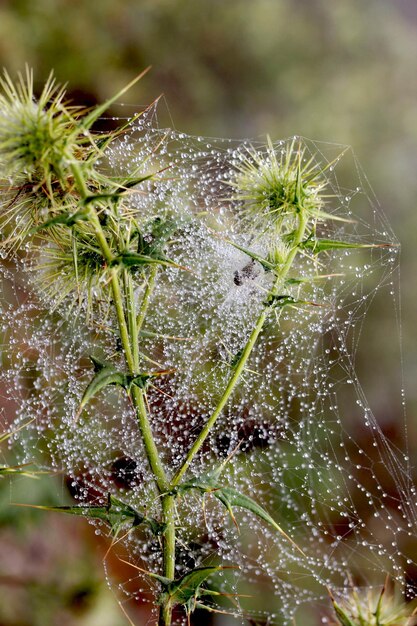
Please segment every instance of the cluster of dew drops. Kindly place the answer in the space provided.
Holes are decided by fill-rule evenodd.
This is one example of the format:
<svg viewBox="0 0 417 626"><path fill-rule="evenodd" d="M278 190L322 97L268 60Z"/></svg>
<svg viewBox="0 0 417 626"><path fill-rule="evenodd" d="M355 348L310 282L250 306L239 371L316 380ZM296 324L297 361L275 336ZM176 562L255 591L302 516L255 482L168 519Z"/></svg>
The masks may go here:
<svg viewBox="0 0 417 626"><path fill-rule="evenodd" d="M238 387L191 468L188 476L206 474L224 462L223 483L237 488L267 509L303 552L304 556L282 535L247 511L235 508L236 522L215 498L190 492L177 502L178 528L177 574L216 561L231 568L217 578L218 589L235 595L228 610L244 623L251 602L238 595L259 588L271 598L267 614L255 609L255 614L266 623L289 623L302 604L327 602L326 586L338 592L349 589L353 575L364 585L379 585L382 571L403 582L406 539L415 533L415 496L406 459L384 436L355 374L354 362L359 328L372 298L378 290L392 291L397 263L396 246L328 252L318 258L300 254L290 276L304 280L288 287L287 295L313 302L315 306L285 307L278 317L272 314L248 363ZM230 242L265 256L270 244L268 232L260 236L241 220L228 183L243 155L253 150L265 154L265 142L208 139L159 128L154 109L134 122L122 140L110 147L104 165L116 175L155 174L128 197L128 210L146 234L155 217L175 221L177 227L165 253L180 266L160 270L140 343L144 366L173 371L148 388L148 403L153 432L167 468L178 468L194 439L214 409L227 382L234 359L248 339L271 284L271 275ZM3 302L3 357L2 390L8 411L16 412L16 427L26 425L14 438L21 462L34 462L65 474L71 495L81 504L104 504L110 493L150 516L159 517L159 504L131 405L117 387L108 387L75 419L80 399L91 374L90 353L112 359L119 348L111 313L102 325L100 305L89 325L65 312L75 310L67 301L49 313L50 303L32 288L33 279L23 256L2 265ZM318 236L358 243L395 243L395 239L352 153L341 146L299 139L307 158L313 157L326 176L327 212L351 221L329 221L318 225ZM133 563L149 571L160 572L161 555L159 542L147 529L130 532L124 539ZM154 599L148 585L133 568L131 579L120 586L123 593ZM286 150L291 139L274 143L277 154ZM359 431L371 445L372 455L356 436ZM98 533L109 533L105 526L96 522ZM143 293L143 284L138 279L137 298Z"/></svg>

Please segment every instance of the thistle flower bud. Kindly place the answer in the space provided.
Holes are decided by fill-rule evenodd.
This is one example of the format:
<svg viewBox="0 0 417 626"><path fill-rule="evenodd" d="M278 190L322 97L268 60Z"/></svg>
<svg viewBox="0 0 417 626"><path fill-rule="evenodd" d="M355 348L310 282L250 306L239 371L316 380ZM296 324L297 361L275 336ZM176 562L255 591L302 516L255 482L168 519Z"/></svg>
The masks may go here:
<svg viewBox="0 0 417 626"><path fill-rule="evenodd" d="M89 137L81 133L75 107L69 107L64 104L65 90L57 84L51 75L47 81L39 98L35 100L32 73L27 67L25 76L20 74L14 83L6 71L0 81L0 179L7 180L10 185L9 192L3 195L1 207L0 223L3 237L2 247L18 246L36 227L66 210L76 210L78 198L73 189L71 167L71 161L75 159L85 162L95 148Z"/></svg>
<svg viewBox="0 0 417 626"><path fill-rule="evenodd" d="M263 232L272 230L275 235L289 233L294 227L297 216L300 212L312 215L320 212L324 204L322 192L327 182L321 175L322 172L317 163L305 156L305 149L295 138L278 152L269 138L266 150L257 150L252 147L247 148L246 152L240 151L235 166L235 172L228 183L234 190L232 200L241 202L243 215L254 228Z"/></svg>
<svg viewBox="0 0 417 626"><path fill-rule="evenodd" d="M395 587L394 582L388 576L381 590L374 589L362 591L353 588L349 597L338 602L332 597L337 620L331 626L417 626L417 616L415 603L407 603Z"/></svg>
<svg viewBox="0 0 417 626"><path fill-rule="evenodd" d="M6 71L0 81L1 92L0 97L0 164L2 175L7 175L13 180L26 178L36 184L51 183L55 180L61 180L64 175L65 154L68 152L69 132L74 125L74 119L71 112L63 103L66 90L56 84L55 80L50 76L38 100L34 97L32 72L27 67L25 78L20 74L17 84L13 82Z"/></svg>

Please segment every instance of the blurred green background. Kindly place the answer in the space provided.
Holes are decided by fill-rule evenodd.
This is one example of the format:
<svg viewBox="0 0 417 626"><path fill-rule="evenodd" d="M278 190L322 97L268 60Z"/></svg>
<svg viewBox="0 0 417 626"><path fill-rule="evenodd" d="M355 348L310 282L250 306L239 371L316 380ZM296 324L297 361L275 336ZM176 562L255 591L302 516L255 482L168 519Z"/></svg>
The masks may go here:
<svg viewBox="0 0 417 626"><path fill-rule="evenodd" d="M402 426L400 341L402 353L412 454L417 451L417 397L416 372L417 336L415 329L417 255L417 2L413 0L117 0L9 0L0 0L0 62L12 75L27 63L34 68L39 89L52 69L59 81L67 83L71 99L82 104L93 104L109 97L150 64L153 70L124 97L125 109L114 109L116 115L133 113L136 105L148 104L163 92L164 99L160 107L161 122L191 134L226 137L255 137L269 135L276 140L296 133L313 139L352 145L402 246L400 290L402 305L400 333L392 299L380 296L372 305L356 360L358 373L378 420L396 440L401 438ZM71 520L52 520L41 515L4 512L8 501L19 498L19 484L11 489L4 479L0 487L3 508L0 517L0 626L82 625L118 626L127 623L103 582L100 560L106 546L97 549L94 533ZM60 496L43 492L33 495L33 502Z"/></svg>

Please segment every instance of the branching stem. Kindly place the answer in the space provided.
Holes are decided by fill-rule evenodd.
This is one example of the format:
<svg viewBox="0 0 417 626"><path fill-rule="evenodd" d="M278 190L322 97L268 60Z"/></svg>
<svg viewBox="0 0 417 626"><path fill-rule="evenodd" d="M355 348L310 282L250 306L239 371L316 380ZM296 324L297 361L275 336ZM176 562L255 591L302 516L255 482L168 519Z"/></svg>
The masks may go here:
<svg viewBox="0 0 417 626"><path fill-rule="evenodd" d="M182 465L175 475L171 483L172 487L178 485L187 470L209 434L232 394L237 384L268 317L271 310L271 306L265 305L259 316L246 344L223 393L215 409L199 434L193 445L189 451ZM285 262L277 275L271 290L268 296L275 296L282 285L290 269L299 249L299 245L303 239L307 224L307 217L301 207L298 217L298 226L294 236L291 249L288 254Z"/></svg>
<svg viewBox="0 0 417 626"><path fill-rule="evenodd" d="M112 294L118 322L121 342L129 371L133 375L138 373L139 362L138 331L136 316L136 308L133 290L129 276L126 282L126 302L127 316L125 313L123 300L117 268L110 268ZM168 488L168 481L157 449L148 417L146 404L144 398L144 391L133 385L131 398L137 415L139 427L148 461L153 473L155 482L159 492L164 493ZM110 265L113 259L113 255L101 225L97 214L92 204L90 204L90 219L105 260ZM71 168L78 191L83 199L88 197L89 191L79 164L76 160L71 159ZM126 317L128 318L129 326L127 322Z"/></svg>
<svg viewBox="0 0 417 626"><path fill-rule="evenodd" d="M172 490L179 483L208 436L229 400L237 385L272 309L269 300L278 294L298 252L307 227L307 217L301 206L298 215L298 225L292 242L292 246L283 265L277 273L274 282L264 306L247 341L237 364L216 407L189 451L182 465L170 483L154 439L145 400L145 391L134 385L131 392L131 397L136 413L139 427L147 458L158 490L161 496L162 518L165 528L163 535L163 576L174 581L175 573L175 549L176 545L175 500ZM109 266L113 299L117 316L122 346L130 373L135 375L139 374L139 335L147 313L157 274L157 266L151 268L139 312L137 313L135 296L131 276L125 271L123 275L124 283L124 300L120 289L119 272L111 266L114 257L95 209L91 204L91 222L104 257ZM71 166L76 186L83 199L88 198L89 192L81 168L75 160ZM168 598L160 607L159 626L170 626L172 622L172 607Z"/></svg>

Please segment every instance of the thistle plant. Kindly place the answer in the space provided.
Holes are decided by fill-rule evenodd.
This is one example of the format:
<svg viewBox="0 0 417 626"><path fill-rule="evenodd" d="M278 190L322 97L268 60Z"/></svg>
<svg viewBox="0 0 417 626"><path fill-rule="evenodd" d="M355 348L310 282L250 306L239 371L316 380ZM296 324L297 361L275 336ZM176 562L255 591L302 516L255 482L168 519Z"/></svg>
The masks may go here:
<svg viewBox="0 0 417 626"><path fill-rule="evenodd" d="M406 603L391 579L389 576L380 590L369 590L365 592L353 588L348 598L344 598L340 605L332 596L332 601L337 619L334 626L414 626L417 622L417 610L414 603Z"/></svg>
<svg viewBox="0 0 417 626"><path fill-rule="evenodd" d="M279 519L264 496L256 497L255 481L264 461L273 465L292 437L295 455L308 459L309 472L327 451L314 459L302 442L304 422L293 415L299 400L299 411L308 413L307 377L299 385L300 373L312 358L303 353L304 336L334 328L335 285L343 285L353 254L393 253L390 241L374 242L348 232L356 223L340 209L340 192L328 176L342 156L322 162L299 138L264 146L246 143L226 150L189 150L174 131L149 132L149 111L138 115L115 133L95 134L93 124L139 77L104 105L88 111L67 105L64 90L50 78L36 101L30 71L15 84L5 73L0 101L0 157L5 189L0 216L3 256L13 258L45 313L31 331L39 353L37 378L19 408L18 421L29 413L37 422L26 449L38 444L53 467L66 470L79 503L53 509L89 518L109 528L115 550L120 540L132 546L132 573L145 578L153 589L159 626L190 620L195 609L245 615L235 572L250 573L262 556L251 557L251 541L238 533L248 519L255 520L275 550L284 590L296 568L324 591L337 567L322 557L314 538L295 529L312 528L321 533L314 501L290 499L293 489L282 480L282 506L291 501L290 514L298 518L291 526L285 516ZM320 369L315 372L317 397L327 396ZM238 563L238 548L248 542L248 559ZM8 382L19 388L17 370L13 370ZM132 138L139 130L146 138L136 143ZM318 432L325 422L314 416ZM256 451L268 449L264 460Z"/></svg>

